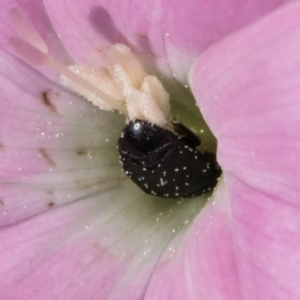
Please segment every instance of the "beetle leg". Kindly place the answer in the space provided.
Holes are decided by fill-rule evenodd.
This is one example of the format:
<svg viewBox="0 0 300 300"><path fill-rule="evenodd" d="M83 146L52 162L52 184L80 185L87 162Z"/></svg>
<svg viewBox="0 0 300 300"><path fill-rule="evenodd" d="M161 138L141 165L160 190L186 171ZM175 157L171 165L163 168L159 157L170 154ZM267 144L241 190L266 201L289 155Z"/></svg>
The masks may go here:
<svg viewBox="0 0 300 300"><path fill-rule="evenodd" d="M183 124L175 120L171 120L171 122L173 129L179 138L184 140L189 144L196 147L197 145L198 147L201 143L201 139Z"/></svg>

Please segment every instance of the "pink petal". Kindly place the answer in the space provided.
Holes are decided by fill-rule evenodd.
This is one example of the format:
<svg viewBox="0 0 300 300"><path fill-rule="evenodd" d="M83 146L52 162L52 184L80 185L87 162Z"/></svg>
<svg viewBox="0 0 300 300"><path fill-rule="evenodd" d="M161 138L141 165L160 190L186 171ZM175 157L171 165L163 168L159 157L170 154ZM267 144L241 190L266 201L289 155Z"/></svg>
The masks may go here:
<svg viewBox="0 0 300 300"><path fill-rule="evenodd" d="M228 187L230 191L231 203L233 218L233 232L236 256L239 273L240 285L245 299L298 299L300 295L299 281L300 275L300 271L298 267L300 263L300 256L299 251L300 239L299 235L300 223L299 215L300 211L299 205L294 205L289 202L288 196L280 195L276 198L257 190L233 177L229 175L228 180Z"/></svg>
<svg viewBox="0 0 300 300"><path fill-rule="evenodd" d="M126 247L121 239L117 237L118 233L110 229L112 216L106 211L106 220L97 219L97 214L101 214L101 207L104 202L97 196L62 207L56 208L24 221L0 232L1 248L0 294L2 299L81 299L85 298L92 299L105 299L114 294L118 294L138 272L139 287L134 292L137 296L142 293L150 273L147 269L148 265L155 264L155 257L144 259L142 254L136 255L132 251L131 247ZM128 238L127 230L131 227L122 229L122 234ZM122 299L137 299L129 295Z"/></svg>
<svg viewBox="0 0 300 300"><path fill-rule="evenodd" d="M294 267L299 264L300 225L298 220L299 210L299 154L300 138L299 134L300 116L300 5L296 2L275 12L267 18L240 32L229 37L202 55L197 62L191 75L191 84L200 108L210 127L218 139L218 159L224 171L225 182L228 187L233 216L233 233L244 299L297 299L300 295L300 291L297 284L300 274L299 268Z"/></svg>
<svg viewBox="0 0 300 300"><path fill-rule="evenodd" d="M1 44L1 48L6 50L23 59L22 55L15 51L10 42L11 38L18 37L18 34L14 27L10 14L11 9L18 8L30 21L45 41L49 49L49 53L54 57L63 63L69 65L72 61L53 29L43 5L41 1L8 0L4 0L1 4L0 16L1 28L0 34ZM58 76L51 70L45 68L38 71L53 81L58 82Z"/></svg>
<svg viewBox="0 0 300 300"><path fill-rule="evenodd" d="M291 2L288 0L267 0L263 1L257 0L253 1L233 0L228 1L218 0L163 0L162 4L164 31L166 35L165 40L166 53L171 67L177 78L181 79L186 82L186 75L194 59L201 53L211 45L217 42L229 34L242 28L252 23L287 2Z"/></svg>
<svg viewBox="0 0 300 300"><path fill-rule="evenodd" d="M0 295L2 299L83 299L124 299L133 300L142 299L154 269L161 254L174 235L173 229L178 221L178 213L192 209L174 204L173 200L165 202L158 201L152 202L149 198L143 198L144 194L131 191L124 186L122 191L125 196L120 198L120 190L112 191L108 193L91 195L70 205L57 206L48 211L1 230L0 235L1 246ZM164 211L166 207L173 208L175 212L159 215L160 210ZM192 218L184 212L182 218Z"/></svg>
<svg viewBox="0 0 300 300"><path fill-rule="evenodd" d="M145 299L153 300L157 299L162 300L172 299L176 300L187 299L223 299L238 300L242 298L232 233L232 226L229 203L226 189L222 183L216 194L212 198L195 220L194 223L187 233L183 232L182 236L177 237L169 244L156 269L147 291Z"/></svg>
<svg viewBox="0 0 300 300"><path fill-rule="evenodd" d="M115 149L118 133L113 133L113 128L121 130L125 121L112 114L103 114L84 101L44 78L27 66L1 50L1 109L0 113L1 123L0 135L1 151L0 156L1 164L0 177L2 182L23 182L17 185L7 184L3 186L1 198L6 212L14 210L12 214L6 213L1 218L1 224L7 224L48 209L49 203L58 204L67 203L88 193L81 186L91 186L95 185L108 176L121 176L120 167L117 161L118 153L107 149ZM111 152L111 157L107 156L105 161L101 159L101 153ZM109 171L101 172L101 166L111 166ZM94 170L87 175L82 170ZM94 169L96 161L99 169ZM94 138L89 137L94 132ZM108 142L102 142L109 138ZM104 126L105 130L100 131Z"/></svg>

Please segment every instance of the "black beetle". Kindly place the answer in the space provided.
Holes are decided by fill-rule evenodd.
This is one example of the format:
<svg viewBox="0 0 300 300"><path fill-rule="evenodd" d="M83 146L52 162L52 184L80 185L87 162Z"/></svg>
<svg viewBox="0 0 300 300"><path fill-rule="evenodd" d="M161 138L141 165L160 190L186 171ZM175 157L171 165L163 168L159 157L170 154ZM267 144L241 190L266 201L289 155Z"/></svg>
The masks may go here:
<svg viewBox="0 0 300 300"><path fill-rule="evenodd" d="M187 198L207 193L216 185L218 178L222 171L216 161L215 155L207 152L203 154L195 148L200 145L201 139L182 124L178 122L172 122L173 128L175 133L146 121L138 120L131 120L125 127L122 132L118 142L118 146L120 155L120 161L124 170L134 183L135 183L146 193L162 197Z"/></svg>

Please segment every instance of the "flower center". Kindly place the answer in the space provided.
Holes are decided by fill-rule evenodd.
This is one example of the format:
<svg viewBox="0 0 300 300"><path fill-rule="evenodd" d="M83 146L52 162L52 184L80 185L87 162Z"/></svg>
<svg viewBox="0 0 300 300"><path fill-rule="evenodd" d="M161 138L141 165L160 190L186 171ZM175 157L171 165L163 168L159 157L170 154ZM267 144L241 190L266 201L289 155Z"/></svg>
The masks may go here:
<svg viewBox="0 0 300 300"><path fill-rule="evenodd" d="M126 45L116 44L102 51L102 64L96 67L76 65L64 66L50 55L46 44L27 19L16 9L11 9L11 18L22 39L12 38L11 43L33 65L46 65L59 73L62 83L67 87L87 99L102 110L117 110L125 115L128 121L136 120L145 122L140 123L154 139L159 139L157 148L150 152L140 151L138 155L131 155L134 150L122 136L119 142L120 157L124 170L138 186L142 178L146 178L140 187L151 194L167 197L192 197L206 193L214 187L220 174L220 169L215 159L216 141L204 120L198 113L195 104L191 104L193 100L192 95L188 90L179 88L171 96L174 101L173 114L177 119L182 120L190 127L199 132L205 143L201 143L202 153L197 150L198 142L193 133L179 123L175 126L171 120L169 96L160 81L154 76L148 75L131 51ZM140 142L144 145L149 136L138 136L138 132L133 137L135 145L141 148ZM124 130L132 130L126 126ZM149 161L149 166L144 162ZM186 172L178 172L182 169Z"/></svg>

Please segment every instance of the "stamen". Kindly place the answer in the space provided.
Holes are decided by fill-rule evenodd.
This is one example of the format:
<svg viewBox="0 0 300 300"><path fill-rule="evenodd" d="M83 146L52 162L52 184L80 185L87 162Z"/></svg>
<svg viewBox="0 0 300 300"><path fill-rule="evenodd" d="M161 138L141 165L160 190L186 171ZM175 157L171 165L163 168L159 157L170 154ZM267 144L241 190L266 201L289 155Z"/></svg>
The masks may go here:
<svg viewBox="0 0 300 300"><path fill-rule="evenodd" d="M103 100L104 101L122 113L126 116L127 116L127 111L125 107L123 106L121 102L117 101L110 97L102 91L95 86L91 84L80 76L75 73L71 71L62 64L56 60L49 56L49 58L46 63L48 66L55 70L62 75L63 75L68 78L76 84L80 85L83 88L87 90Z"/></svg>
<svg viewBox="0 0 300 300"><path fill-rule="evenodd" d="M121 44L117 44L113 46L115 47L111 47L108 52L108 55L111 61L115 62L119 62L118 63L126 73L130 79L131 83L136 89L140 89L144 76L146 75L141 65L140 64L133 55L129 48Z"/></svg>

